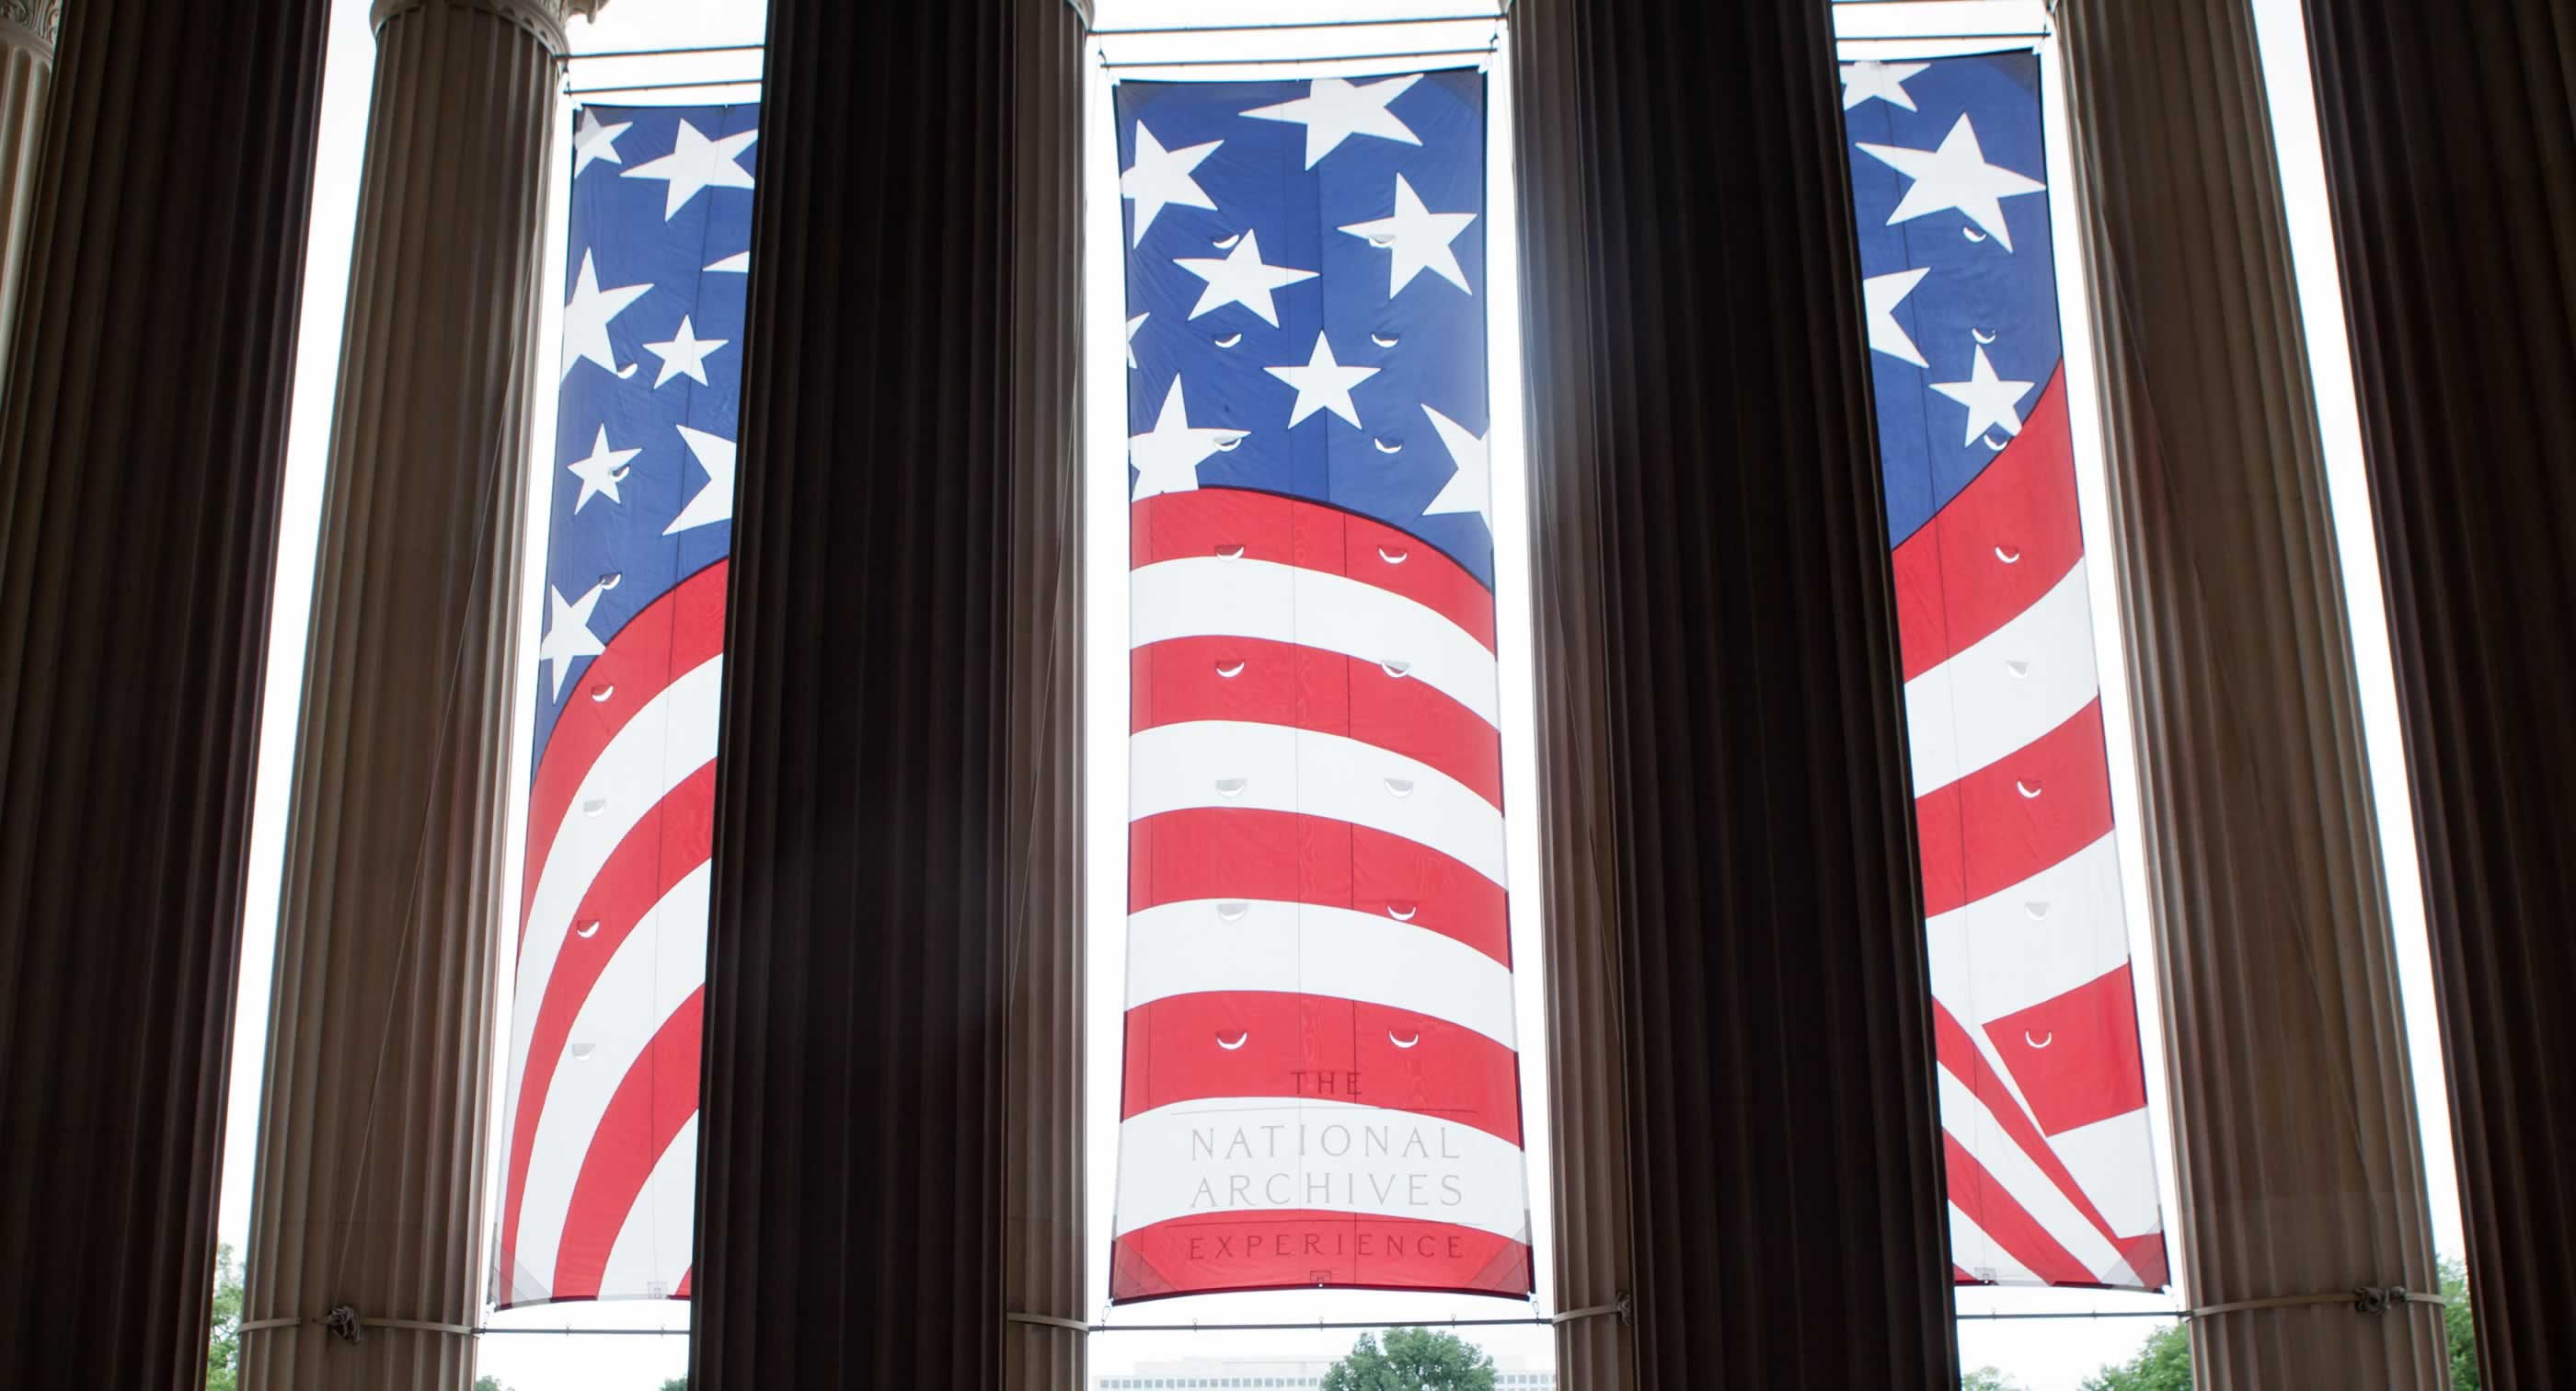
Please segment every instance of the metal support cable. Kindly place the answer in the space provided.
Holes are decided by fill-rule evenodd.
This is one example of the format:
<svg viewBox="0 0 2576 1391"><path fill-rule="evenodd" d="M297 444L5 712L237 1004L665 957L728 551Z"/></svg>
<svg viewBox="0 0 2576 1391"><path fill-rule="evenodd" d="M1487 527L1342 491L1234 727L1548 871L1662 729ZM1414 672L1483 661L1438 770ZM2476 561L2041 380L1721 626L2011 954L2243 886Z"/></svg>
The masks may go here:
<svg viewBox="0 0 2576 1391"><path fill-rule="evenodd" d="M745 77L713 78L696 80L614 85L565 89L563 95L571 97L737 86L759 86L765 81L762 74L753 74Z"/></svg>
<svg viewBox="0 0 2576 1391"><path fill-rule="evenodd" d="M2225 1313L2266 1309L2344 1304L2360 1315L2377 1316L2411 1303L2445 1308L2448 1302L2445 1296L2408 1291L2403 1285L2363 1286L2347 1291L2238 1300L2193 1308L2188 1317L2199 1318Z"/></svg>
<svg viewBox="0 0 2576 1391"><path fill-rule="evenodd" d="M363 1330L370 1328L397 1329L470 1337L489 1331L464 1324L433 1321L363 1317L351 1306L343 1304L319 1317L277 1317L248 1320L236 1326L237 1334L291 1327L319 1326L345 1342L355 1343L363 1341Z"/></svg>
<svg viewBox="0 0 2576 1391"><path fill-rule="evenodd" d="M1181 58L1110 60L1104 56L1101 67L1110 69L1189 67L1196 68L1249 66L1300 66L1319 63L1420 61L1438 59L1491 57L1497 50L1495 45L1486 47L1404 52L1380 52L1292 57Z"/></svg>
<svg viewBox="0 0 2576 1391"><path fill-rule="evenodd" d="M1998 40L2036 40L2053 36L2053 28L1964 32L1922 32L1884 35L1837 35L1837 42L1942 42Z"/></svg>
<svg viewBox="0 0 2576 1391"><path fill-rule="evenodd" d="M1359 1321L1289 1323L1091 1324L1080 1320L1014 1312L1004 1315L1007 1322L1053 1327L1086 1334L1129 1332L1179 1332L1212 1333L1252 1331L1365 1330L1404 1327L1554 1326L1594 1317L1619 1316L1625 1321L1632 1315L1628 1299L1617 1304L1591 1307L1550 1315L1486 1319ZM1953 1316L1961 1322L2130 1319L2189 1319L2194 1311L2182 1309L1961 1313ZM568 1337L585 1336L687 1336L688 1328L485 1327L472 1330L477 1335ZM301 1322L297 1320L267 1320L262 1326Z"/></svg>
<svg viewBox="0 0 2576 1391"><path fill-rule="evenodd" d="M1428 15L1409 17L1229 25L1139 27L1091 30L1092 37L1105 38L1118 37L1325 31L1409 25L1499 21L1508 17L1506 8L1473 14Z"/></svg>
<svg viewBox="0 0 2576 1391"><path fill-rule="evenodd" d="M1552 1325L1560 1325L1598 1317L1615 1316L1623 1326L1633 1324L1633 1303L1631 1295L1622 1290L1612 1303L1564 1311L1550 1317L1545 1321Z"/></svg>
<svg viewBox="0 0 2576 1391"><path fill-rule="evenodd" d="M765 52L766 44L747 44L684 46L667 48L616 50L570 53L562 61L569 62L747 52Z"/></svg>
<svg viewBox="0 0 2576 1391"><path fill-rule="evenodd" d="M1400 26L1502 21L1508 18L1509 4L1493 11L1463 14L1443 14L1406 17L1236 25L1160 26L1100 29L1085 24L1085 35L1096 38L1325 31ZM697 45L576 52L563 55L563 63L677 56L765 52L765 43Z"/></svg>

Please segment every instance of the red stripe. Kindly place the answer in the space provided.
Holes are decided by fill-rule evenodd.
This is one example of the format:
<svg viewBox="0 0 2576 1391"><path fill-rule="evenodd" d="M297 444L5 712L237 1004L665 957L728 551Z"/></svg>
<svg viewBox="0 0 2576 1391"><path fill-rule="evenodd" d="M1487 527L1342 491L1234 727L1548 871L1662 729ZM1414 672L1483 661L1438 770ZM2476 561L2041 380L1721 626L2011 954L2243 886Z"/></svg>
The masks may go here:
<svg viewBox="0 0 2576 1391"><path fill-rule="evenodd" d="M690 1297L694 1271L693 1265L683 1275L670 1296L675 1299L686 1299Z"/></svg>
<svg viewBox="0 0 2576 1391"><path fill-rule="evenodd" d="M606 650L563 689L563 709L550 733L531 787L523 891L521 936L556 834L575 794L605 747L642 707L677 679L721 654L728 562L717 561L683 581L637 614L606 643ZM553 691L550 670L541 695Z"/></svg>
<svg viewBox="0 0 2576 1391"><path fill-rule="evenodd" d="M1944 1135L1948 1182L1953 1199L1996 1244L2019 1263L2050 1284L2099 1284L2099 1278L2055 1240L1953 1136Z"/></svg>
<svg viewBox="0 0 2576 1391"><path fill-rule="evenodd" d="M1984 1027L2042 1131L2051 1136L2143 1109L2146 1103L2131 972L2127 963L2047 1000L1985 1022Z"/></svg>
<svg viewBox="0 0 2576 1391"><path fill-rule="evenodd" d="M1258 1213L1201 1213L1173 1219L1120 1235L1114 1241L1110 1296L1116 1304L1183 1294L1329 1286L1523 1296L1531 1289L1528 1244L1477 1228L1415 1219L1304 1210L1282 1210Z"/></svg>
<svg viewBox="0 0 2576 1391"><path fill-rule="evenodd" d="M593 880L575 914L539 1003L511 1123L511 1148L505 1189L503 1251L514 1252L524 1183L539 1117L570 1031L593 986L620 945L675 884L710 859L714 765L711 761L689 776L630 830ZM598 921L599 931L587 938L576 935L581 924Z"/></svg>
<svg viewBox="0 0 2576 1391"><path fill-rule="evenodd" d="M1916 806L1927 916L1947 912L2007 888L2066 859L2111 832L2111 806L2098 697L2053 730L2020 749L1917 799Z"/></svg>
<svg viewBox="0 0 2576 1391"><path fill-rule="evenodd" d="M2166 1248L2161 1231L2151 1231L2135 1237L2118 1239L2118 1244L2126 1262L2141 1284L2150 1289L2161 1290L2168 1284L2169 1272Z"/></svg>
<svg viewBox="0 0 2576 1391"><path fill-rule="evenodd" d="M692 992L674 1010L622 1080L592 1137L571 1197L559 1248L552 1290L555 1298L596 1297L617 1235L636 1206L657 1160L698 1108L703 988Z"/></svg>
<svg viewBox="0 0 2576 1391"><path fill-rule="evenodd" d="M2109 1223L2047 1142L1948 1007L1936 998L1934 1003L1937 1063L1981 1100L2011 1141L2106 1239L2115 1239ZM1983 1226L1986 1222L1979 1202L2005 1195L1999 1184L1982 1191L1962 1187L1953 1170L1952 1198Z"/></svg>
<svg viewBox="0 0 2576 1391"><path fill-rule="evenodd" d="M1909 681L1998 629L2041 598L2082 559L2083 550L2063 368L2060 364L2021 433L1971 483L1893 552L1904 675Z"/></svg>
<svg viewBox="0 0 2576 1391"><path fill-rule="evenodd" d="M1441 614L1491 651L1496 645L1495 595L1465 569L1419 537L1325 505L1277 495L1228 487L1156 495L1131 504L1131 569L1163 561L1231 554L1240 546L1242 557L1339 575L1409 598Z"/></svg>
<svg viewBox="0 0 2576 1391"><path fill-rule="evenodd" d="M1131 651L1131 731L1200 720L1234 720L1280 725L1347 737L1416 760L1445 774L1502 808L1500 738L1491 724L1425 681L1390 676L1379 663L1292 644L1234 637L1192 637L1149 644Z"/></svg>
<svg viewBox="0 0 2576 1391"><path fill-rule="evenodd" d="M1515 1051L1490 1037L1438 1017L1335 997L1263 991L1189 993L1153 1001L1127 1011L1122 1120L1176 1102L1217 1098L1310 1098L1407 1111L1472 1126L1519 1146L1522 1142Z"/></svg>
<svg viewBox="0 0 2576 1391"><path fill-rule="evenodd" d="M1210 899L1257 899L1314 904L1394 917L1461 942L1509 966L1510 948L1505 890L1471 867L1417 842L1346 822L1296 813L1238 808L1188 808L1137 819L1129 827L1131 913L1165 903Z"/></svg>

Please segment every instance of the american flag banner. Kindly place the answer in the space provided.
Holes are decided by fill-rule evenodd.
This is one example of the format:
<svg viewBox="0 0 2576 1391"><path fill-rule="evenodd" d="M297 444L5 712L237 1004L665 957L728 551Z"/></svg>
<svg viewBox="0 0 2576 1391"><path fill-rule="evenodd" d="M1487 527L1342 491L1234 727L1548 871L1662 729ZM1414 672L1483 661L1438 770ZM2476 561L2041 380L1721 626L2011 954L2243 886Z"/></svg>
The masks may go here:
<svg viewBox="0 0 2576 1391"><path fill-rule="evenodd" d="M1956 1281L2161 1290L2167 1275L2112 814L2054 273L2037 55L2024 53L1845 65L1842 76L1895 584L1922 867Z"/></svg>
<svg viewBox="0 0 2576 1391"><path fill-rule="evenodd" d="M505 1116L507 1140L493 1295L498 1307L577 1299L684 1297L688 1294L714 781L757 107L589 108L577 114L549 534Z"/></svg>
<svg viewBox="0 0 2576 1391"><path fill-rule="evenodd" d="M1484 76L1462 69L1351 80L1120 84L1115 105L1128 263L1131 683L1130 859L1124 1068L1111 1278L1113 1301L1268 1287L1368 1287L1527 1296L1532 1284L1505 878L1488 448Z"/></svg>

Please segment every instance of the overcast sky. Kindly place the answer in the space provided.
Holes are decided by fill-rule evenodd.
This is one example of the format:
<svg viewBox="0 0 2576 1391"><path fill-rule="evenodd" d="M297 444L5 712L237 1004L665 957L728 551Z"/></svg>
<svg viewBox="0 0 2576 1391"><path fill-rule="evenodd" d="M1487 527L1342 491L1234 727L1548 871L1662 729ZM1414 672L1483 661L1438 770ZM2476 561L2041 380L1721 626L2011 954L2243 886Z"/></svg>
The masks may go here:
<svg viewBox="0 0 2576 1391"><path fill-rule="evenodd" d="M335 0L281 539L220 1229L238 1249L244 1239L294 719L373 55L366 0ZM2385 633L2297 0L2256 0L2275 103L2305 314L2318 344L2315 367L2339 538L2349 559L2346 577L2420 1102L2437 1245L2454 1256L2462 1249L2414 849ZM1093 1282L1106 1270L1123 964L1125 663L1091 663L1092 926L1091 1147ZM1092 92L1090 323L1090 448L1100 467L1091 525L1124 530L1123 416L1119 213L1104 80ZM1510 541L1526 534L1519 474L1518 355L1507 159L1496 158L1488 234L1492 273L1497 564L1504 631L1527 631L1526 565ZM521 1335L486 1336L480 1365L519 1391L649 1391L685 1369L685 1338ZM2036 1391L2071 1391L2086 1371L2132 1350L2154 1324L2127 1320L1962 1323L1963 1366L2001 1366ZM1510 1315L1518 1306L1477 1299L1297 1292L1171 1300L1118 1312L1115 1322L1253 1322L1396 1318L1426 1321ZM613 0L598 23L571 25L577 52L758 42L766 19L763 0ZM2171 1232L2173 1196L2140 858L2125 675L2114 661L2104 671L2115 802L2121 824L2151 1093ZM1461 12L1478 6L1424 0L1344 0L1212 6L1200 0L1100 0L1103 25ZM1102 1334L1092 1340L1096 1373L1192 1355L1327 1354L1348 1348L1350 1333ZM686 1307L666 1303L563 1304L491 1317L496 1328L685 1327ZM738 77L757 70L756 54L622 60L576 67L575 86ZM1506 795L1521 807L1533 796L1526 645L1505 645ZM2163 1309L2180 1298L1972 1289L1959 1294L1961 1313ZM1525 1058L1544 1058L1535 893L1513 895ZM1106 651L1125 630L1123 547L1104 534L1091 547L1089 623ZM2083 314L2060 117L2051 91L2052 188L2068 321ZM1883 7L1876 13L1950 11L1960 32L2026 27L2036 0ZM1545 1130L1531 1127L1529 1154L1542 1309L1550 1307ZM1528 1328L1478 1330L1482 1343L1531 1366L1546 1366L1548 1334ZM2087 549L2107 550L2098 449L2083 449ZM2079 448L2093 438L2083 334L2067 336ZM751 98L751 87L601 97L606 102L680 105ZM1521 815L1512 824L1511 874L1534 885L1536 817ZM541 383L536 449L551 449L551 383ZM1529 1111L1544 1115L1544 1067L1523 1068ZM1378 31L1345 51L1398 48L1407 31ZM2096 631L2115 631L2108 585L2096 590ZM558 198L545 263L556 271L563 236ZM1496 89L1496 141L1508 139L1509 96ZM532 652L537 626L532 596L523 629ZM551 459L531 458L530 480L543 480Z"/></svg>

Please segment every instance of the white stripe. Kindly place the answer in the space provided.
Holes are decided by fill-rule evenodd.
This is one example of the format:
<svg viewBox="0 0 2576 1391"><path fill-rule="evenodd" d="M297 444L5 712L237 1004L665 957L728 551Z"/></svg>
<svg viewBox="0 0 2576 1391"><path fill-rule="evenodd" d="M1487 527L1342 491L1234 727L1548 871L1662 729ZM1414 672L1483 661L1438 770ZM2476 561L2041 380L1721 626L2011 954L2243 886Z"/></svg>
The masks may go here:
<svg viewBox="0 0 2576 1391"><path fill-rule="evenodd" d="M2097 1277L2122 1260L2121 1255L2010 1136L1975 1093L1945 1066L1937 1068L1941 1125L2052 1239Z"/></svg>
<svg viewBox="0 0 2576 1391"><path fill-rule="evenodd" d="M2019 1083L1995 1042L1981 1023L1958 1015L1954 1009L1953 1014L1984 1060L1989 1074L1996 1079L2010 1097L2020 1116L2033 1131L2042 1130ZM1942 1004L1947 1006L1951 1003L1943 999Z"/></svg>
<svg viewBox="0 0 2576 1391"><path fill-rule="evenodd" d="M1410 664L1405 679L1421 680L1453 698L1490 725L1498 725L1498 672L1493 652L1440 612L1411 598L1339 575L1247 558L1228 560L1210 556L1158 562L1130 572L1131 648L1178 638L1233 636L1296 644L1377 663Z"/></svg>
<svg viewBox="0 0 2576 1391"><path fill-rule="evenodd" d="M1165 998L1203 992L1242 991L1288 992L1355 1000L1451 1022L1514 1047L1513 982L1509 968L1482 952L1424 927L1347 909L1263 900L1197 900L1162 904L1129 916L1127 1006L1132 1008Z"/></svg>
<svg viewBox="0 0 2576 1391"><path fill-rule="evenodd" d="M1170 811L1203 807L1291 812L1344 821L1393 834L1443 852L1501 885L1505 878L1503 816L1489 801L1431 766L1350 738L1271 724L1229 721L1198 721L1149 728L1131 736L1130 821Z"/></svg>
<svg viewBox="0 0 2576 1391"><path fill-rule="evenodd" d="M1267 1211L1314 1210L1427 1220L1477 1228L1523 1242L1529 1240L1521 1149L1485 1131L1422 1114L1314 1099L1287 1101L1218 1098L1176 1103L1121 1122L1115 1235L1198 1213L1254 1215Z"/></svg>
<svg viewBox="0 0 2576 1391"><path fill-rule="evenodd" d="M1951 1231L1953 1263L1976 1278L2000 1284L2041 1285L2047 1283L2016 1259L1980 1227L1969 1214L1952 1201L1948 1207Z"/></svg>
<svg viewBox="0 0 2576 1391"><path fill-rule="evenodd" d="M672 790L716 756L722 658L716 656L681 676L637 710L601 751L562 815L532 898L514 982L508 1117L515 1115L528 1052L547 985L577 910L615 848Z"/></svg>
<svg viewBox="0 0 2576 1391"><path fill-rule="evenodd" d="M623 1222L604 1269L600 1289L602 1299L632 1296L666 1297L686 1273L692 1261L697 1116L692 1113L660 1155L636 1203Z"/></svg>
<svg viewBox="0 0 2576 1391"><path fill-rule="evenodd" d="M2090 983L2130 961L2115 840L2107 834L2070 857L2007 889L1928 919L1927 940L1932 991L1963 1023L1977 1025L2021 1010Z"/></svg>
<svg viewBox="0 0 2576 1391"><path fill-rule="evenodd" d="M1924 796L2029 744L2081 711L2099 691L2084 565L2080 560L2050 591L2002 627L1907 683L1905 694L1915 796Z"/></svg>
<svg viewBox="0 0 2576 1391"><path fill-rule="evenodd" d="M2050 1145L2117 1235L2129 1238L2159 1228L2160 1218L2147 1113L2144 1107L2049 1136Z"/></svg>
<svg viewBox="0 0 2576 1391"><path fill-rule="evenodd" d="M539 1112L531 1144L517 1232L517 1260L550 1284L574 1189L598 1127L616 1091L674 1010L703 984L711 875L703 862L677 882L618 948L582 1003Z"/></svg>

